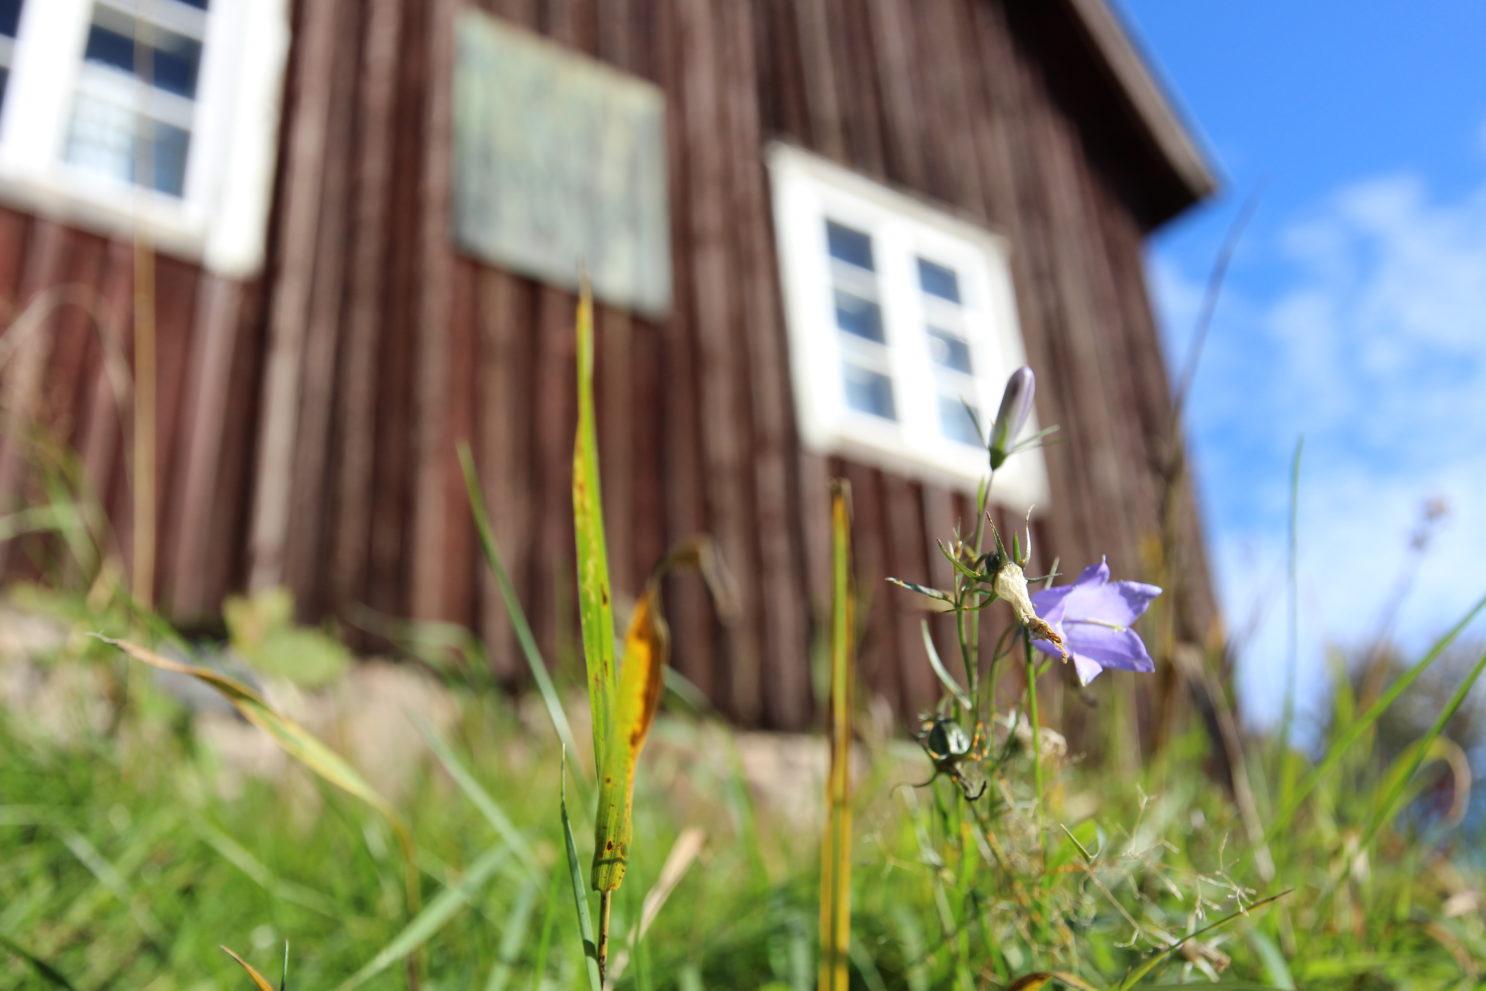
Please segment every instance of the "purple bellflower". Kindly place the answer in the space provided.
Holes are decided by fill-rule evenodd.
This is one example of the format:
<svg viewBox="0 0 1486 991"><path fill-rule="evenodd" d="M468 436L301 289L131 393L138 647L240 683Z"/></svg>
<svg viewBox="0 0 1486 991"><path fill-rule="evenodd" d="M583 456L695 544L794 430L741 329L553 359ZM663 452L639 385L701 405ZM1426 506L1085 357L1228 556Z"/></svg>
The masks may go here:
<svg viewBox="0 0 1486 991"><path fill-rule="evenodd" d="M1107 561L1102 557L1100 562L1086 568L1074 582L1032 593L1031 600L1038 616L1056 631L1073 662L1080 684L1087 685L1104 670L1111 668L1142 672L1154 671L1154 663L1139 635L1129 627L1162 591L1158 586L1132 581L1111 582ZM1032 645L1048 655L1066 658L1056 643L1036 638Z"/></svg>

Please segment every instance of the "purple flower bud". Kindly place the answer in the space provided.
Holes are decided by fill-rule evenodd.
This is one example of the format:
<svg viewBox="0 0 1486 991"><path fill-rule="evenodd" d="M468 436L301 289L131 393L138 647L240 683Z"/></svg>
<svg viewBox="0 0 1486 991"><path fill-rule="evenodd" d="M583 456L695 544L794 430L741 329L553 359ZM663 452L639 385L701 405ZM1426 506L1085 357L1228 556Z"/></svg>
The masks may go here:
<svg viewBox="0 0 1486 991"><path fill-rule="evenodd" d="M990 463L992 470L999 468L1013 451L1019 436L1032 412L1035 389L1035 376L1028 366L1022 366L1012 373L1007 382L991 432L989 446Z"/></svg>

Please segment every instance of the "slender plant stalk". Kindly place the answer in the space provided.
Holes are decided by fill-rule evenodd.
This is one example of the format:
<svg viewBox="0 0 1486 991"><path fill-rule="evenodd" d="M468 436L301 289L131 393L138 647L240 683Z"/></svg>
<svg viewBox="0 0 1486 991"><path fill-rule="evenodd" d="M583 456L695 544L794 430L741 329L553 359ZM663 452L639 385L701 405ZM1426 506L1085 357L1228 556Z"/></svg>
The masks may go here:
<svg viewBox="0 0 1486 991"><path fill-rule="evenodd" d="M156 374L154 272L154 255L146 244L137 240L134 247L134 377L132 453L133 469L133 517L131 591L136 601L147 610L153 603L156 538Z"/></svg>
<svg viewBox="0 0 1486 991"><path fill-rule="evenodd" d="M613 890L605 890L600 892L598 937L596 952L598 970L601 984L606 978Z"/></svg>
<svg viewBox="0 0 1486 991"><path fill-rule="evenodd" d="M833 601L831 643L831 691L830 764L827 785L827 816L822 848L819 991L848 991L847 963L850 940L851 824L849 763L851 698L853 658L853 610L850 553L850 491L846 481L833 481L832 506L833 534Z"/></svg>
<svg viewBox="0 0 1486 991"><path fill-rule="evenodd" d="M1026 670L1028 713L1030 721L1035 802L1034 815L1036 819L1036 830L1043 863L1039 899L1039 906L1042 925L1046 927L1050 926L1048 899L1052 877L1047 868L1047 836L1043 822L1045 796L1040 727L1040 718L1036 686L1038 674L1036 658L1030 635L1025 632L1022 637Z"/></svg>
<svg viewBox="0 0 1486 991"><path fill-rule="evenodd" d="M1040 723L1036 683L1037 677L1036 660L1030 637L1024 634L1023 639L1027 689L1028 709L1032 741L1033 776L1037 813L1041 815L1044 799L1044 781L1041 757L1040 734Z"/></svg>

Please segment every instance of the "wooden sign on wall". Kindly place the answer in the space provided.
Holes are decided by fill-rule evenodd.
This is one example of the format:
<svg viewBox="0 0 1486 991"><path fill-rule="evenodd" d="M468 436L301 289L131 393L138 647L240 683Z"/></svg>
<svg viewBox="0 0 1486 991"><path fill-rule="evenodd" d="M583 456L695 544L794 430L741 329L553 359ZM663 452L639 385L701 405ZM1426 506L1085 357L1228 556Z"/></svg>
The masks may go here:
<svg viewBox="0 0 1486 991"><path fill-rule="evenodd" d="M664 98L659 88L472 9L459 14L454 78L453 231L457 246L490 263L564 287L576 287L580 270L586 267L596 298L655 317L665 316L671 301L671 271L666 192Z"/></svg>

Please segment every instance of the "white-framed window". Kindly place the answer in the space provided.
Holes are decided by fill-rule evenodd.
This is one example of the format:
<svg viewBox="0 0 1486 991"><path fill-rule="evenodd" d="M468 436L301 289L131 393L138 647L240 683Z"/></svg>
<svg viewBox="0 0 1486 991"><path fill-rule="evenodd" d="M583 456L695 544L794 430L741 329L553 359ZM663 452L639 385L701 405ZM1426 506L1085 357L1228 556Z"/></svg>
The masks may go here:
<svg viewBox="0 0 1486 991"><path fill-rule="evenodd" d="M162 249L200 259L210 270L244 278L260 269L274 166L281 84L289 34L287 0L0 0L0 198L20 209L37 211L104 232L137 236Z"/></svg>
<svg viewBox="0 0 1486 991"><path fill-rule="evenodd" d="M793 380L802 442L811 449L873 463L893 471L973 491L988 471L987 452L974 424L988 432L1007 376L1025 361L1013 297L1007 246L999 236L792 146L775 143L768 152ZM992 498L1023 509L1046 501L1046 476L1040 450L1012 457L997 475Z"/></svg>

